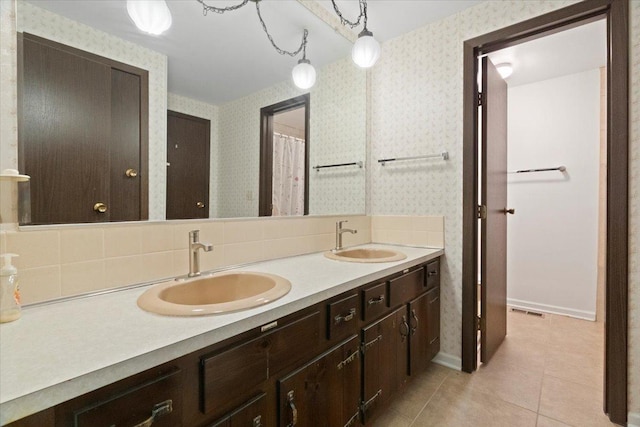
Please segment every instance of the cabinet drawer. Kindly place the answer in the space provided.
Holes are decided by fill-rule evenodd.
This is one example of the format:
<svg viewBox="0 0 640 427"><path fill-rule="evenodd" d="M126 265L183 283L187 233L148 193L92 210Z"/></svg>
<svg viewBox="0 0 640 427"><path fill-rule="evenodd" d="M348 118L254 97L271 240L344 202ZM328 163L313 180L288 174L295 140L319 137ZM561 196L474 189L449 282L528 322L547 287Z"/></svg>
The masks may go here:
<svg viewBox="0 0 640 427"><path fill-rule="evenodd" d="M331 340L338 340L344 338L357 332L357 319L358 295L354 293L346 297L331 303L327 304L328 315L327 338Z"/></svg>
<svg viewBox="0 0 640 427"><path fill-rule="evenodd" d="M265 337L268 343L266 348L269 350L269 374L270 376L297 365L310 359L318 354L318 347L320 340L320 331L322 327L322 323L321 316L319 311L315 311L277 330Z"/></svg>
<svg viewBox="0 0 640 427"><path fill-rule="evenodd" d="M269 344L261 337L202 360L202 413L214 412L220 415L231 410L241 404L255 388L268 378L268 360L266 348Z"/></svg>
<svg viewBox="0 0 640 427"><path fill-rule="evenodd" d="M245 401L257 387L274 374L311 358L316 354L320 335L321 321L321 314L317 311L312 313L250 341L219 353L202 359L202 412L222 415Z"/></svg>
<svg viewBox="0 0 640 427"><path fill-rule="evenodd" d="M388 304L387 285L385 281L376 285L367 288L362 291L362 320L367 321L372 320L383 314L387 309Z"/></svg>
<svg viewBox="0 0 640 427"><path fill-rule="evenodd" d="M429 289L440 285L440 266L439 259L433 260L435 261L429 262L426 266L426 287Z"/></svg>
<svg viewBox="0 0 640 427"><path fill-rule="evenodd" d="M389 294L390 306L393 307L407 302L424 291L424 268L420 268L406 273L401 276L389 281Z"/></svg>
<svg viewBox="0 0 640 427"><path fill-rule="evenodd" d="M266 393L262 393L221 419L215 423L210 427L261 427L266 425L266 418L267 408Z"/></svg>
<svg viewBox="0 0 640 427"><path fill-rule="evenodd" d="M181 371L176 368L167 373L137 386L131 387L116 395L92 405L86 407L74 413L74 427L83 427L137 425L151 419L154 427L166 426L171 427L182 425L182 398L183 394L181 376Z"/></svg>

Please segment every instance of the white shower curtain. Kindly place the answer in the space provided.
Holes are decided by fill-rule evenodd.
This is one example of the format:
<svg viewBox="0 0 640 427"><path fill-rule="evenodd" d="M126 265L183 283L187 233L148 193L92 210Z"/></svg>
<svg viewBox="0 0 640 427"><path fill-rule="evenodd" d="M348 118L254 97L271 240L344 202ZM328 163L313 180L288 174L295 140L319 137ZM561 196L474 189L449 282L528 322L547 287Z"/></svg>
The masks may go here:
<svg viewBox="0 0 640 427"><path fill-rule="evenodd" d="M277 133L273 133L273 162L272 185L272 216L283 216L304 215L305 165L305 141L301 139Z"/></svg>

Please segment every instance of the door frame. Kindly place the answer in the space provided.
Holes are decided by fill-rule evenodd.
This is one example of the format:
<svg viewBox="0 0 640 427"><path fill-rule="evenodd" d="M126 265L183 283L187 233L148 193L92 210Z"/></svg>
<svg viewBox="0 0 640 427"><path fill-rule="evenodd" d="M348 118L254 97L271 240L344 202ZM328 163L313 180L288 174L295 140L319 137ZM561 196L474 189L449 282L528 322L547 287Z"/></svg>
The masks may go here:
<svg viewBox="0 0 640 427"><path fill-rule="evenodd" d="M607 217L605 299L605 340L604 409L613 423L625 424L627 419L627 335L628 301L628 152L629 131L628 127L629 7L628 0L586 0L581 2L465 41L463 48L463 227L462 306L462 370L469 373L477 369L477 344L476 321L477 317L478 237L477 205L478 201L478 149L477 130L478 120L477 56L575 27L605 17L607 21L608 54L607 61Z"/></svg>
<svg viewBox="0 0 640 427"><path fill-rule="evenodd" d="M309 135L310 107L310 94L307 93L260 109L260 160L259 183L259 216L272 216L272 185L273 163L273 116L276 114L305 106L305 177L304 200L304 215L308 215L309 211Z"/></svg>

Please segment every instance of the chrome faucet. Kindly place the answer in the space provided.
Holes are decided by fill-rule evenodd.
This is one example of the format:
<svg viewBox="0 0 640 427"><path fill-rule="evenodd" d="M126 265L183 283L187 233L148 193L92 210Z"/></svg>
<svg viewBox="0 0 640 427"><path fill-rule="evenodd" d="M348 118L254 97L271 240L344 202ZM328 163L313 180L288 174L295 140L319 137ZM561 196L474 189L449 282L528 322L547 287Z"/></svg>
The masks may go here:
<svg viewBox="0 0 640 427"><path fill-rule="evenodd" d="M189 270L188 277L200 276L199 250L201 249L206 252L209 252L213 250L213 245L199 242L199 230L193 230L189 232Z"/></svg>
<svg viewBox="0 0 640 427"><path fill-rule="evenodd" d="M357 234L357 230L355 229L350 229L344 228L342 227L343 223L349 222L346 220L342 220L344 221L337 221L336 224L336 246L334 250L333 251L335 252L341 250L343 247L342 238L342 234L346 232L353 234Z"/></svg>

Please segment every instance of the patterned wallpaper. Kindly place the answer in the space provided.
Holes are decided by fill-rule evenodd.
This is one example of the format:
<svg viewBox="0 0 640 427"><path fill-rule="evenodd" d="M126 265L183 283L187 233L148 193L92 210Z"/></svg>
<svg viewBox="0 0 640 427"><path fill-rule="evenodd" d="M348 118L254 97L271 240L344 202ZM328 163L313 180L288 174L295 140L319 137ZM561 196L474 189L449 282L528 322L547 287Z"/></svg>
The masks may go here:
<svg viewBox="0 0 640 427"><path fill-rule="evenodd" d="M19 0L17 4L17 31L30 33L141 68L149 71L149 215L149 219L156 220L165 219L166 163L166 120L167 98L167 57L163 55L58 15ZM3 4L8 2L3 0ZM3 90L3 100L5 95Z"/></svg>
<svg viewBox="0 0 640 427"><path fill-rule="evenodd" d="M209 218L215 218L219 216L218 192L218 185L219 179L218 175L219 167L218 162L219 156L218 152L219 148L218 139L218 120L219 108L216 106L188 98L171 93L168 93L168 109L174 111L210 120L211 121L210 140L210 159L209 208Z"/></svg>
<svg viewBox="0 0 640 427"><path fill-rule="evenodd" d="M286 81L240 99L219 106L219 125L220 159L225 159L220 164L219 214L222 218L257 216L258 209L259 167L259 142L260 108L303 94L290 81ZM344 59L318 70L318 79L311 91L310 120L310 165L348 162L365 159L365 123L364 114L366 102L365 73L354 66L350 60ZM355 213L365 213L364 199L365 175L363 169L344 171L336 172L320 172L310 171L310 214Z"/></svg>
<svg viewBox="0 0 640 427"><path fill-rule="evenodd" d="M0 50L0 82L1 86L0 109L0 171L9 168L17 169L17 85L17 71L15 66L16 62L17 42L15 36L16 27L15 10L15 3L11 1L0 1L0 39L2 43Z"/></svg>

